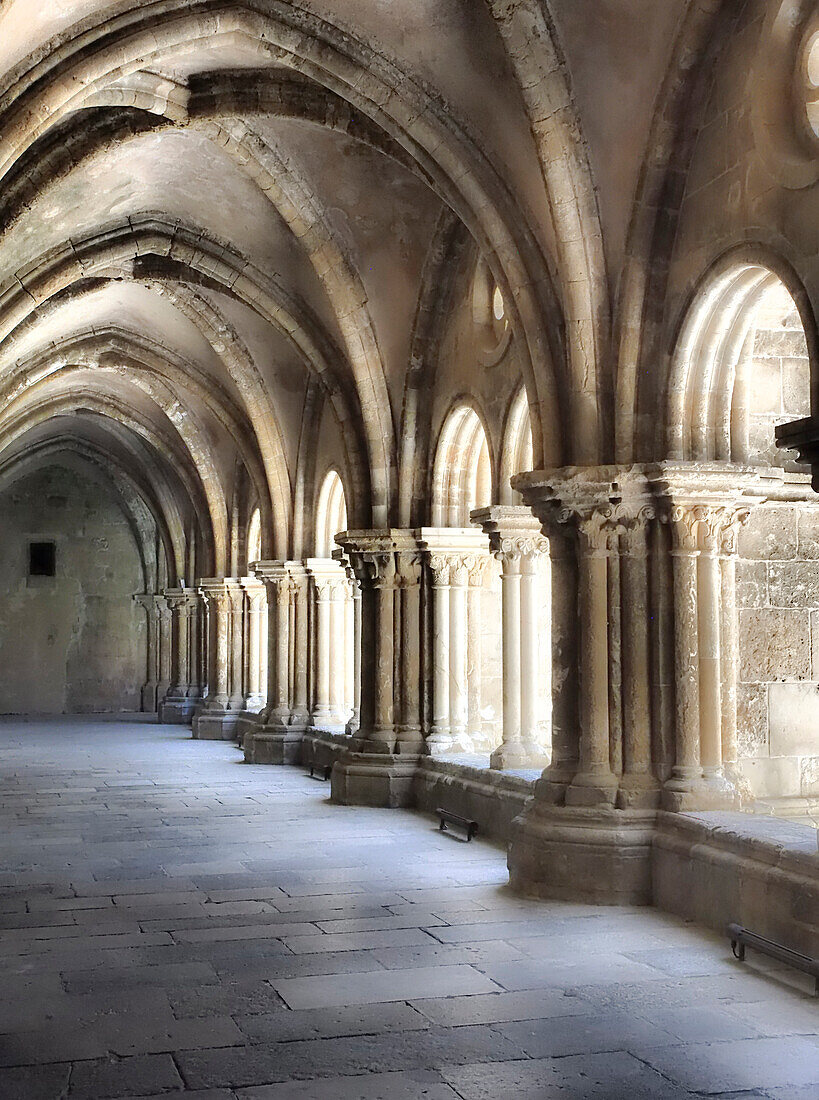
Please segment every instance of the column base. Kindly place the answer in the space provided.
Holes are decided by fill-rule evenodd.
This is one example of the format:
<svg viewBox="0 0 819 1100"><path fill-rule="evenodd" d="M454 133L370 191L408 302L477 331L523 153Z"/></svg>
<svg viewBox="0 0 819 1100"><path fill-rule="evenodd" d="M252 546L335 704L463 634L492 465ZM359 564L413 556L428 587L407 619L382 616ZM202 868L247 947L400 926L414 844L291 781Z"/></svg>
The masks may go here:
<svg viewBox="0 0 819 1100"><path fill-rule="evenodd" d="M586 772L576 774L567 788L565 794L565 805L578 807L613 806L616 800L618 784L617 778L610 772Z"/></svg>
<svg viewBox="0 0 819 1100"><path fill-rule="evenodd" d="M300 756L303 736L306 730L306 726L293 726L284 728L277 725L266 725L249 731L244 737L243 746L245 762L253 764L270 764L277 765L298 763Z"/></svg>
<svg viewBox="0 0 819 1100"><path fill-rule="evenodd" d="M192 737L196 739L213 740L235 740L239 711L219 710L206 708L194 717L192 723Z"/></svg>
<svg viewBox="0 0 819 1100"><path fill-rule="evenodd" d="M355 751L348 751L334 765L331 778L331 797L333 801L347 805L360 805L389 808L408 807L414 804L414 778L420 757L416 755L386 754Z"/></svg>
<svg viewBox="0 0 819 1100"><path fill-rule="evenodd" d="M141 698L140 702L141 710L146 713L153 713L157 711L157 689L155 683L146 683L141 690Z"/></svg>
<svg viewBox="0 0 819 1100"><path fill-rule="evenodd" d="M616 805L618 809L655 809L659 807L661 793L659 783L655 776L639 773L631 775L625 774L622 778L616 797Z"/></svg>
<svg viewBox="0 0 819 1100"><path fill-rule="evenodd" d="M724 776L700 780L685 790L678 789L677 785L672 786L666 785L661 794L660 805L662 809L674 812L690 812L719 810L740 811L742 799L740 793Z"/></svg>
<svg viewBox="0 0 819 1100"><path fill-rule="evenodd" d="M548 766L550 757L544 746L529 746L521 742L506 746L502 745L493 752L490 757L490 767L499 770L529 770L533 769L542 770Z"/></svg>
<svg viewBox="0 0 819 1100"><path fill-rule="evenodd" d="M260 724L260 715L259 711L245 709L240 712L237 724L236 735L236 739L240 747L244 748L244 741L247 736L258 728Z"/></svg>
<svg viewBox="0 0 819 1100"><path fill-rule="evenodd" d="M332 735L343 735L345 732L345 723L332 714L326 717L314 714L311 718L307 728L318 733L326 733Z"/></svg>
<svg viewBox="0 0 819 1100"><path fill-rule="evenodd" d="M189 724L192 720L195 707L195 701L185 696L178 696L174 697L167 697L160 705L158 711L158 719L161 724Z"/></svg>
<svg viewBox="0 0 819 1100"><path fill-rule="evenodd" d="M656 814L650 811L544 805L536 801L514 820L508 860L511 889L528 896L605 905L650 905L652 900L651 854Z"/></svg>

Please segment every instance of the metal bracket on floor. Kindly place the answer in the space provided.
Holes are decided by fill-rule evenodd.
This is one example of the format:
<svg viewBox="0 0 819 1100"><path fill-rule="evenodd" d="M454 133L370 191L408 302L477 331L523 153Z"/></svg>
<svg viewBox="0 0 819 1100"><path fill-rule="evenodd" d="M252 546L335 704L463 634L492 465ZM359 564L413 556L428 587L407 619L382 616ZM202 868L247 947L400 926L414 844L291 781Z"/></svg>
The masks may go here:
<svg viewBox="0 0 819 1100"><path fill-rule="evenodd" d="M478 830L478 823L475 821L456 814L439 807L436 812L440 819L439 831L447 831L447 825L451 824L463 829L466 833L466 842L470 841L476 834Z"/></svg>
<svg viewBox="0 0 819 1100"><path fill-rule="evenodd" d="M322 775L316 775L315 770L318 766L311 763L309 770L309 776L314 779L326 781L330 779L332 771L332 765L327 765L321 766Z"/></svg>
<svg viewBox="0 0 819 1100"><path fill-rule="evenodd" d="M803 954L752 932L742 926L732 923L727 926L726 933L731 940L732 952L739 961L744 960L747 946L780 961L813 977L815 982L814 995L819 997L819 960Z"/></svg>

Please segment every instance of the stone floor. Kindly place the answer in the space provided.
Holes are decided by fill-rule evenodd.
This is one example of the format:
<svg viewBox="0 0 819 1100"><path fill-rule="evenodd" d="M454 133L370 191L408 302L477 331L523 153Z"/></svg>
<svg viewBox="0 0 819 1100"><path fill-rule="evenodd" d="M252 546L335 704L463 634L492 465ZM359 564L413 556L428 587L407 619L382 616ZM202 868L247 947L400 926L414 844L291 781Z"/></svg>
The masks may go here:
<svg viewBox="0 0 819 1100"><path fill-rule="evenodd" d="M819 1098L819 1007L799 975L732 959L725 941L656 912L527 902L507 892L503 852L484 841L467 844L437 832L433 820L407 812L337 807L327 803L328 788L294 768L247 767L231 744L190 741L186 731L139 721L0 721L0 1099L5 1100L178 1096L208 1100L495 1100L500 1097L677 1100L694 1095L802 1100Z"/></svg>

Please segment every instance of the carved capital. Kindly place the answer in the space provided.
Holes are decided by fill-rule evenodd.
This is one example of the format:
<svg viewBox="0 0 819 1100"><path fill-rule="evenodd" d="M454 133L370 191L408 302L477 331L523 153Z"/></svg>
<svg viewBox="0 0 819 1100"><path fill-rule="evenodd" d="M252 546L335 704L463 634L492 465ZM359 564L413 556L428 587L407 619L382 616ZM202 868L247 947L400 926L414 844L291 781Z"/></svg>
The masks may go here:
<svg viewBox="0 0 819 1100"><path fill-rule="evenodd" d="M410 589L419 587L422 573L423 561L421 552L398 552L396 556L396 569L395 584L398 589Z"/></svg>
<svg viewBox="0 0 819 1100"><path fill-rule="evenodd" d="M615 506L613 523L620 538L620 549L623 554L629 557L647 557L647 536L650 525L657 517L657 510L653 504L645 504L635 508L627 504L623 503Z"/></svg>
<svg viewBox="0 0 819 1100"><path fill-rule="evenodd" d="M668 518L672 539L672 554L694 554L699 552L697 505L674 504L669 509Z"/></svg>
<svg viewBox="0 0 819 1100"><path fill-rule="evenodd" d="M450 558L448 554L437 552L432 552L428 558L428 562L432 578L433 586L439 588L447 587L450 583Z"/></svg>
<svg viewBox="0 0 819 1100"><path fill-rule="evenodd" d="M613 522L613 509L609 504L587 513L578 515L576 519L576 527L578 532L580 551L584 557L606 557L609 552L610 540L615 532L615 526Z"/></svg>
<svg viewBox="0 0 819 1100"><path fill-rule="evenodd" d="M719 541L719 551L722 556L729 557L737 556L738 550L738 540L741 529L748 521L751 514L752 508L743 506L736 509L726 518L721 527Z"/></svg>

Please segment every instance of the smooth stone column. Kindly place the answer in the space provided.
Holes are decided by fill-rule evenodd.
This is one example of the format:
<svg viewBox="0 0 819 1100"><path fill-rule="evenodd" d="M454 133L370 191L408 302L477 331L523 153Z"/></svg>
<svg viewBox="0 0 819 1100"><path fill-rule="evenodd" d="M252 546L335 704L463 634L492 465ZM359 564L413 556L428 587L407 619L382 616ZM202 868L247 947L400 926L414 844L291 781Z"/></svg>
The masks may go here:
<svg viewBox="0 0 819 1100"><path fill-rule="evenodd" d="M214 578L200 581L200 591L205 599L208 609L208 693L193 718L193 737L201 739L231 739L235 734L239 711L230 707L231 669L231 619L233 612L233 603L229 586L233 580Z"/></svg>
<svg viewBox="0 0 819 1100"><path fill-rule="evenodd" d="M655 518L654 507L646 506L626 518L620 538L622 619L623 772L617 797L618 808L649 808L657 805L659 798L659 784L652 767L651 723L652 715L650 687L649 636L650 607L648 577L648 528Z"/></svg>
<svg viewBox="0 0 819 1100"><path fill-rule="evenodd" d="M330 706L332 721L342 729L349 715L349 708L346 704L346 694L348 655L346 648L346 624L347 584L342 568L331 589L330 628Z"/></svg>
<svg viewBox="0 0 819 1100"><path fill-rule="evenodd" d="M594 509L590 514L578 518L580 663L579 676L580 700L580 742L579 769L566 792L566 805L598 805L614 802L618 781L611 769L609 730L608 546L610 534L606 515Z"/></svg>
<svg viewBox="0 0 819 1100"><path fill-rule="evenodd" d="M310 581L313 610L311 648L314 662L310 679L312 686L312 703L310 724L316 728L337 732L343 727L344 719L340 713L345 669L342 599L345 570L339 561L327 558L310 558L305 563Z"/></svg>
<svg viewBox="0 0 819 1100"><path fill-rule="evenodd" d="M697 509L699 521L699 544L700 552L697 563L699 680L700 722L700 761L706 780L714 780L720 776L722 762L720 628L721 594L721 575L719 559L719 529L721 518L720 509Z"/></svg>
<svg viewBox="0 0 819 1100"><path fill-rule="evenodd" d="M245 712L256 713L261 711L266 702L266 681L263 677L262 661L266 646L266 629L266 606L267 600L265 586L256 577L244 577L241 582L246 598L246 618L247 624L245 661L246 689L243 706Z"/></svg>
<svg viewBox="0 0 819 1100"><path fill-rule="evenodd" d="M290 578L291 610L291 662L292 700L291 725L303 730L307 728L309 721L308 696L308 681L310 658L309 625L309 591L307 570L303 562L293 560L285 563Z"/></svg>
<svg viewBox="0 0 819 1100"><path fill-rule="evenodd" d="M490 766L499 769L542 769L549 763L550 746L543 744L542 727L550 727L549 714L543 710L541 686L545 673L540 664L541 623L538 608L540 585L538 562L548 551L548 540L542 535L540 522L526 506L493 506L471 512L471 520L480 526L488 537L491 553L501 563L503 732L501 743L490 756Z"/></svg>
<svg viewBox="0 0 819 1100"><path fill-rule="evenodd" d="M696 512L692 506L674 505L671 509L671 520L674 617L674 676L676 692L675 725L675 760L671 775L664 786L663 805L669 809L679 809L685 804L685 796L697 790L701 780L699 702L699 628L697 559L699 555Z"/></svg>
<svg viewBox="0 0 819 1100"><path fill-rule="evenodd" d="M295 762L299 755L302 732L291 725L292 716L291 705L291 578L284 562L273 560L252 563L254 575L264 584L267 595L267 628L266 637L267 703L259 714L254 728L244 734L243 747L246 761L259 764L278 764Z"/></svg>
<svg viewBox="0 0 819 1100"><path fill-rule="evenodd" d="M141 711L151 713L158 711L157 698L158 647L157 631L158 617L155 606L153 593L134 595L134 600L143 608L146 618L146 661L145 674L146 678L141 688Z"/></svg>
<svg viewBox="0 0 819 1100"><path fill-rule="evenodd" d="M355 588L354 583L348 579L343 604L344 655L345 659L344 680L344 706L348 715L347 724L351 722L355 713L356 703L355 685L356 681L356 624L354 592Z"/></svg>
<svg viewBox="0 0 819 1100"><path fill-rule="evenodd" d="M482 711L483 619L483 590L487 567L491 559L487 551L481 554L470 555L467 565L469 574L467 604L467 732L474 749L480 753L491 750L491 740L484 731Z"/></svg>
<svg viewBox="0 0 819 1100"><path fill-rule="evenodd" d="M192 705L189 699L189 597L184 589L175 590L167 589L164 594L171 616L171 648L172 682L168 692L158 709L159 722L179 724L185 723L190 716Z"/></svg>
<svg viewBox="0 0 819 1100"><path fill-rule="evenodd" d="M397 681L400 692L398 701L400 708L396 729L397 750L402 753L418 753L423 751L423 736L421 725L422 671L421 664L422 645L421 630L421 579L423 571L422 554L414 548L396 553L396 612L398 620L396 634L397 643L396 666L400 671Z"/></svg>
<svg viewBox="0 0 819 1100"><path fill-rule="evenodd" d="M420 638L412 644L403 644L414 622L411 606L405 598L419 576L417 531L385 528L372 530L349 530L336 535L336 540L352 567L361 589L361 685L359 730L343 746L338 746L331 778L331 798L342 803L382 806L408 805L412 802L415 777L422 743L405 741L407 716L414 712L407 708L409 681L415 679L415 690L420 698L421 685L413 674L413 661L417 661Z"/></svg>
<svg viewBox="0 0 819 1100"><path fill-rule="evenodd" d="M173 658L172 641L172 615L171 608L167 600L162 596L155 596L158 622L159 658L159 675L157 687L157 697L160 708L171 688L172 682L172 662Z"/></svg>
<svg viewBox="0 0 819 1100"><path fill-rule="evenodd" d="M450 668L450 628L451 622L449 609L450 587L450 560L446 554L434 553L429 556L429 564L432 586L432 727L426 742L429 752L434 755L447 752L452 744L450 725L450 688L449 684Z"/></svg>
<svg viewBox="0 0 819 1100"><path fill-rule="evenodd" d="M521 737L526 763L520 766L528 768L544 768L549 762L550 754L541 728L549 722L542 711L540 685L545 673L539 620L541 597L543 590L543 561L548 544L545 539L536 539L531 549L527 547L521 555L520 570L520 629L521 695Z"/></svg>
<svg viewBox="0 0 819 1100"><path fill-rule="evenodd" d="M519 762L524 759L525 752L521 739L521 670L520 593L520 554L513 551L502 551L497 554L502 566L502 699L503 739L501 744L490 756L490 767L500 769L523 766Z"/></svg>
<svg viewBox="0 0 819 1100"><path fill-rule="evenodd" d="M721 641L721 677L722 685L721 700L722 706L721 721L723 770L726 777L742 799L750 799L752 795L749 783L737 768L738 754L737 707L739 668L738 615L737 606L736 571L739 531L750 515L750 508L736 509L722 526L720 531Z"/></svg>
<svg viewBox="0 0 819 1100"><path fill-rule="evenodd" d="M467 688L467 603L468 568L463 555L452 555L450 563L449 612L449 701L450 737L457 752L469 752L472 746L467 734L468 701Z"/></svg>
<svg viewBox="0 0 819 1100"><path fill-rule="evenodd" d="M238 580L231 578L225 581L230 604L230 686L229 709L237 714L243 710L245 691L244 675L245 637L245 613L246 595Z"/></svg>
<svg viewBox="0 0 819 1100"><path fill-rule="evenodd" d="M352 582L353 591L352 604L353 642L351 650L353 680L352 685L352 714L346 726L346 732L352 736L358 731L360 724L361 672L362 663L361 656L362 623L361 608L361 592L357 580L353 575Z"/></svg>

